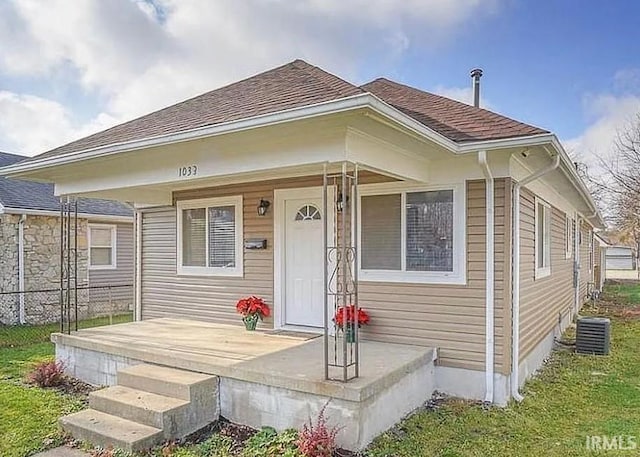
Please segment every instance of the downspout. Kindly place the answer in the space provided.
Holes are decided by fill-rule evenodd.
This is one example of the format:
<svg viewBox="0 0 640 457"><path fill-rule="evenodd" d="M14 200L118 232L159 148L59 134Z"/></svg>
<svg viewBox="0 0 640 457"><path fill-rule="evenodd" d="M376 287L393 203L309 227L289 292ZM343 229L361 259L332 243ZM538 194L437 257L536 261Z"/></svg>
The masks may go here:
<svg viewBox="0 0 640 457"><path fill-rule="evenodd" d="M560 163L560 155L556 154L551 164L534 172L520 181L515 183L513 187L513 213L512 236L512 369L510 379L511 394L514 399L519 402L525 398L519 393L519 362L520 310L520 193L521 187L526 185L538 179L544 175L556 169Z"/></svg>
<svg viewBox="0 0 640 457"><path fill-rule="evenodd" d="M478 162L481 167L485 177L486 201L486 248L485 253L486 263L485 267L486 275L485 300L486 298L485 327L485 382L486 388L484 402L493 404L494 396L495 332L495 303L494 299L495 255L494 219L495 215L494 204L494 179L487 161L487 154L485 149L478 152Z"/></svg>
<svg viewBox="0 0 640 457"><path fill-rule="evenodd" d="M25 298L24 291L25 287L24 244L24 224L27 218L26 214L22 214L18 223L18 256L19 296L19 323L22 325L26 324L26 319Z"/></svg>
<svg viewBox="0 0 640 457"><path fill-rule="evenodd" d="M581 267L580 263L581 259L580 247L581 219L576 213L574 232L574 266L573 270L574 300L574 316L578 315L580 298L580 271Z"/></svg>

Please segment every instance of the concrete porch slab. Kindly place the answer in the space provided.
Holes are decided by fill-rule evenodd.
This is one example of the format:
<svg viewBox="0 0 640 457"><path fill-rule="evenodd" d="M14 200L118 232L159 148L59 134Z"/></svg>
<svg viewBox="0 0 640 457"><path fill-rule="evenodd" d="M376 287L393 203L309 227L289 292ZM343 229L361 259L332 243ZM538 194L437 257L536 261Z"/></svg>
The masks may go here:
<svg viewBox="0 0 640 457"><path fill-rule="evenodd" d="M116 370L139 363L151 363L234 379L352 401L362 401L384 388L396 382L406 373L420 366L431 363L436 357L436 351L432 348L366 341L360 342L360 377L347 383L325 380L323 364L323 339L316 335L302 336L276 335L261 331L248 332L239 326L209 323L187 320L164 318L82 330L69 334L52 334L52 340L56 345L57 356L72 371L76 365L81 370L70 373L82 379L80 371L90 368L111 371L114 378ZM99 353L114 356L105 361L100 361ZM82 361L74 360L83 352L88 356Z"/></svg>

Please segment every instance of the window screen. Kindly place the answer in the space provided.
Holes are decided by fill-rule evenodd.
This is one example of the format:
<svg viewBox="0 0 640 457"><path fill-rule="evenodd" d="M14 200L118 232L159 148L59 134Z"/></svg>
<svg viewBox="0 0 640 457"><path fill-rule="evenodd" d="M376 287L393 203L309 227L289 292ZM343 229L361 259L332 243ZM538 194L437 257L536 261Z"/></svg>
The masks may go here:
<svg viewBox="0 0 640 457"><path fill-rule="evenodd" d="M392 195L364 196L361 201L361 233L362 253L361 264L363 269L374 270L401 270L401 194Z"/></svg>
<svg viewBox="0 0 640 457"><path fill-rule="evenodd" d="M235 267L236 234L235 233L235 206L223 206L221 207L212 207L208 208L209 216L209 267L231 268Z"/></svg>
<svg viewBox="0 0 640 457"><path fill-rule="evenodd" d="M453 190L448 190L427 192L407 193L406 200L406 271L453 271Z"/></svg>
<svg viewBox="0 0 640 457"><path fill-rule="evenodd" d="M183 266L195 266L206 267L206 259L205 255L206 251L206 217L204 208L199 208L195 209L186 209L182 211L182 238Z"/></svg>

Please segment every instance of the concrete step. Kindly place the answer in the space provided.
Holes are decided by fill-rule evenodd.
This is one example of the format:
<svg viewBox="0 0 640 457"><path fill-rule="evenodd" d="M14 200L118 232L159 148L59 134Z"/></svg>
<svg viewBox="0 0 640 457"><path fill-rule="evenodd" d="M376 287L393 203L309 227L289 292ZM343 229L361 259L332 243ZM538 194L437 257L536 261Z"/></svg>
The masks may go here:
<svg viewBox="0 0 640 457"><path fill-rule="evenodd" d="M117 371L117 377L118 385L170 397L191 401L203 395L209 395L213 392L217 392L218 378L213 376L149 364L141 364Z"/></svg>
<svg viewBox="0 0 640 457"><path fill-rule="evenodd" d="M75 438L103 448L111 447L118 448L131 452L149 449L163 440L163 433L160 429L141 424L91 409L88 409L60 418L59 423L64 431L71 434Z"/></svg>
<svg viewBox="0 0 640 457"><path fill-rule="evenodd" d="M123 386L113 386L108 388L93 392L89 395L89 405L92 409L138 423L163 430L165 439L179 438L183 427L188 426L190 401L159 395Z"/></svg>

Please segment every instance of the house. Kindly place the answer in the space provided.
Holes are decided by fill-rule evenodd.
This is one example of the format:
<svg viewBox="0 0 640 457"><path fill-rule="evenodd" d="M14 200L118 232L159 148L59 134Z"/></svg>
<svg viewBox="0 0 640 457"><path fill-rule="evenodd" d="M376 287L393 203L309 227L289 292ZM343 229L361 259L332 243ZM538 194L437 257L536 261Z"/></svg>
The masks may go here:
<svg viewBox="0 0 640 457"><path fill-rule="evenodd" d="M580 310L594 277L593 233L604 224L588 191L556 136L549 131L383 78L358 86L298 59L287 64L57 148L3 170L9 176L55 183L56 194L133 201L136 206L136 311L139 322L56 337L58 355L74 374L99 385L116 383L115 371L143 362L218 375L219 405L224 417L250 425L298 426L331 398L327 412L345 427L341 444L356 450L425 401L434 390L499 404L521 399L520 385L541 366L554 341ZM238 298L259 295L273 307L273 316L262 323L258 334L245 333L234 306ZM333 327L332 317L338 307L355 303L370 313L371 324L360 329L354 344ZM135 347L126 347L121 341L135 341ZM315 332L324 338L304 339Z"/></svg>
<svg viewBox="0 0 640 457"><path fill-rule="evenodd" d="M51 184L0 177L0 269L0 324L39 324L60 321L60 311L58 293L60 282L60 204ZM80 199L78 203L79 221L78 265L79 279L78 286L85 288L81 293L87 301L97 302L106 292L104 286L115 286L112 291L112 305L119 310L128 310L133 300L131 284L133 280L133 249L132 210L124 204L105 200L91 199ZM0 152L0 167L15 164L28 157Z"/></svg>
<svg viewBox="0 0 640 457"><path fill-rule="evenodd" d="M621 244L606 245L605 257L606 261L606 275L607 279L640 279L638 272L637 257L633 247Z"/></svg>

